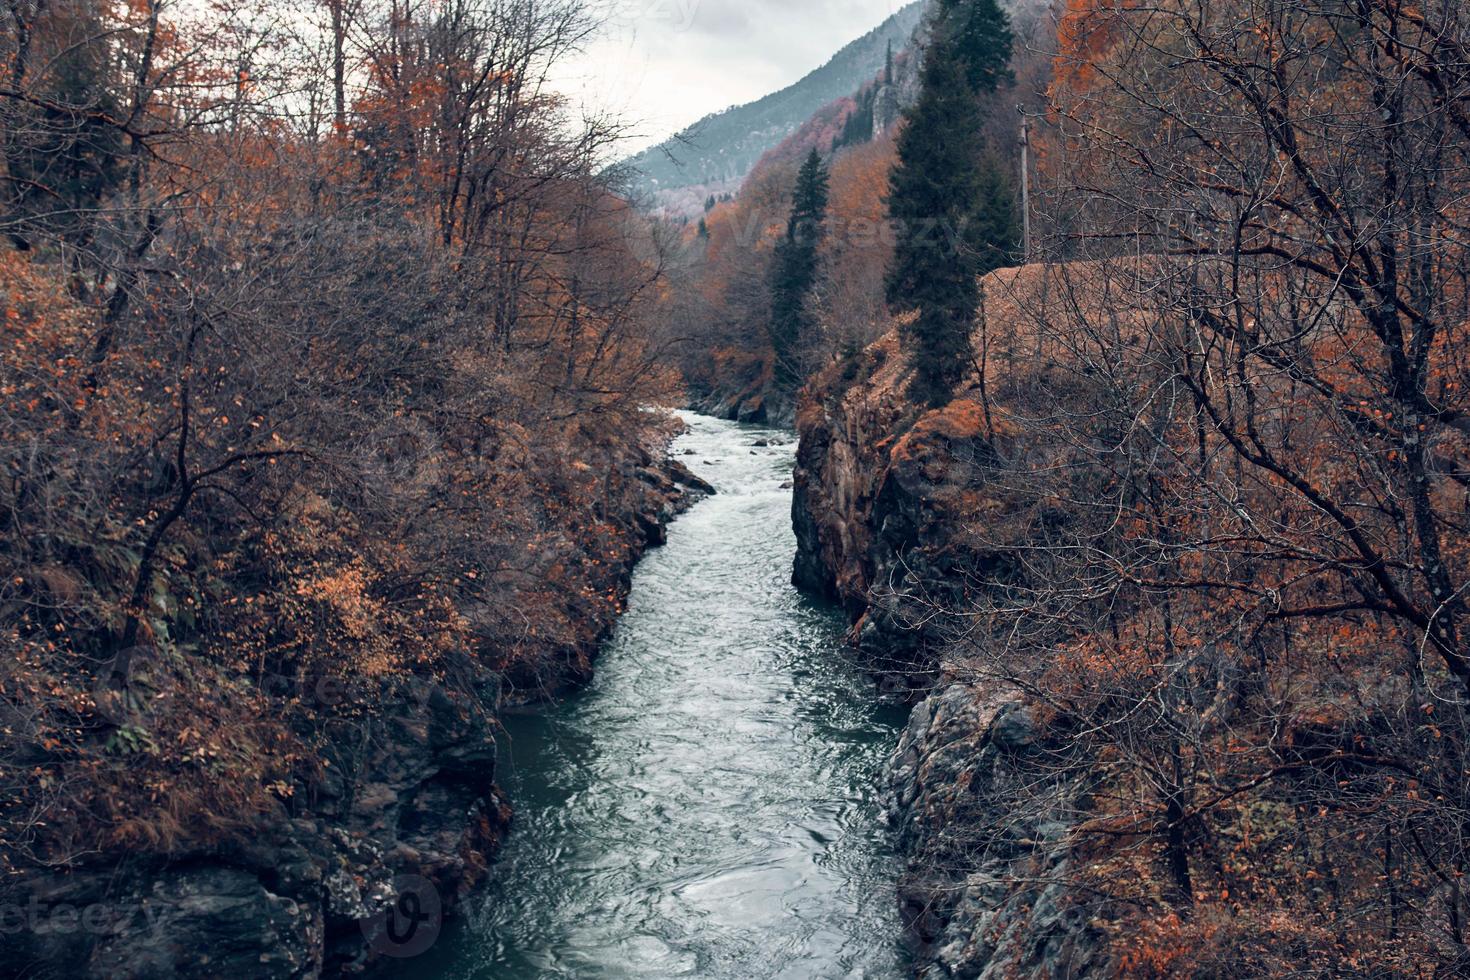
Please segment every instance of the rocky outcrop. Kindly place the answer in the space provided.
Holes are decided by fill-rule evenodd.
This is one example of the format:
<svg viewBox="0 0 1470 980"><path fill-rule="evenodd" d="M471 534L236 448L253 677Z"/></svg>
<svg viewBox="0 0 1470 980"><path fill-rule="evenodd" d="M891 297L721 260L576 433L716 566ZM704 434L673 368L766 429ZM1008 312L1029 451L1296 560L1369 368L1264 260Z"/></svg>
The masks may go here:
<svg viewBox="0 0 1470 980"><path fill-rule="evenodd" d="M1018 976L1076 977L1105 972L1106 938L1092 923L1096 914L1068 887L1069 829L1086 809L1085 761L1067 758L1067 742L1019 692L965 679L965 672L950 665L945 611L961 607L969 583L1014 575L1011 556L981 542L1005 537L967 533L977 521L1006 521L1005 492L995 483L1008 430L973 394L963 394L942 410L918 411L900 396L905 373L895 337L890 334L845 365L829 369L804 391L797 419L800 438L792 515L799 547L792 578L799 587L841 601L852 620L851 641L886 689L905 691L917 702L892 762L891 818L908 860L900 887L902 914L916 953L916 974L926 979Z"/></svg>
<svg viewBox="0 0 1470 980"><path fill-rule="evenodd" d="M689 407L697 412L726 420L752 424L788 425L791 421L792 411L789 398L782 398L773 391L770 355L731 349L715 351L705 369L689 379Z"/></svg>
<svg viewBox="0 0 1470 980"><path fill-rule="evenodd" d="M637 476L651 491L646 500L645 506L633 516L645 547L661 546L667 542L667 528L674 518L685 510L695 501L716 492L712 485L692 472L680 462L670 459L659 465L645 465L638 470Z"/></svg>
<svg viewBox="0 0 1470 980"><path fill-rule="evenodd" d="M799 547L792 579L800 588L841 601L853 620L852 640L887 688L924 689L934 680L942 640L933 614L954 605L967 577L1005 559L968 548L961 533L977 482L994 456L981 406L963 397L942 410L920 413L898 395L902 367L892 335L866 349L854 362L824 374L806 390L797 420L800 442L794 479L793 520Z"/></svg>
<svg viewBox="0 0 1470 980"><path fill-rule="evenodd" d="M421 903L449 909L482 879L510 821L510 812L495 785L495 725L483 706L496 704L496 678L465 657L459 683L358 690L314 685L294 687L289 696L326 698L340 733L300 800L259 822L253 837L225 846L121 865L102 854L50 876L29 878L10 891L5 951L11 964L29 964L30 976L125 978L245 977L302 978L362 971L377 952L395 952L376 931L393 905L411 891ZM437 917L422 928L438 929Z"/></svg>
<svg viewBox="0 0 1470 980"><path fill-rule="evenodd" d="M734 392L723 391L709 393L691 398L688 408L699 413L726 420L749 424L782 426L790 423L790 408L772 400L768 392L761 390L743 390Z"/></svg>
<svg viewBox="0 0 1470 980"><path fill-rule="evenodd" d="M386 959L420 952L432 943L445 917L489 875L493 857L511 825L511 809L496 784L496 714L506 700L507 680L490 657L463 653L440 678L348 687L333 679L280 681L277 692L282 698L314 702L321 758L301 760L303 776L285 795L278 811L256 822L251 836L231 835L228 843L144 860L114 851L77 857L51 874L8 875L0 901L0 954L9 973L38 979L311 978L366 973ZM647 455L629 462L642 491L632 512L616 516L628 539L627 560L608 566L604 588L626 594L634 563L645 548L661 544L672 517L714 489L676 462ZM613 622L601 619L585 623L586 650L545 652L562 687L588 678L594 650Z"/></svg>
<svg viewBox="0 0 1470 980"><path fill-rule="evenodd" d="M922 980L1027 976L1066 978L1106 974L1106 936L1092 924L1093 910L1077 900L1066 884L1071 858L1066 838L1085 791L1077 776L1085 767L1058 764L1068 747L1054 736L1045 734L1025 700L1013 692L953 682L916 705L893 759L890 814L909 859L899 886L901 913L916 950Z"/></svg>

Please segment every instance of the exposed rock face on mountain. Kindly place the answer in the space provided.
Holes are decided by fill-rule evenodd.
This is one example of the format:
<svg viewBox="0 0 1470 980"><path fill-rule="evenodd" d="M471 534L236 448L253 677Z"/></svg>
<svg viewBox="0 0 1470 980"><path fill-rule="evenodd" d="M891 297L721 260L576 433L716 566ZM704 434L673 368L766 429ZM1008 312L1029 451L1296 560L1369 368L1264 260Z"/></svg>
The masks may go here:
<svg viewBox="0 0 1470 980"><path fill-rule="evenodd" d="M878 138L897 122L905 103L906 95L898 82L880 84L874 95L871 138Z"/></svg>
<svg viewBox="0 0 1470 980"><path fill-rule="evenodd" d="M511 809L496 784L496 713L506 701L528 701L589 679L593 656L614 621L599 613L582 625L586 640L575 649L547 649L539 659L534 681L498 670L492 651L460 655L447 678L419 683L343 685L332 678L279 691L285 697L318 699L333 729L317 778L264 820L249 841L130 863L114 852L76 860L65 872L11 881L0 906L6 918L0 937L0 957L10 970L40 980L252 977L291 980L360 973L387 957L421 951L436 937L443 916L483 880L511 822ZM661 544L671 519L713 488L677 462L646 457L627 463L644 491L633 510L616 518L631 547L627 562L609 564L599 588L626 596L635 560L645 548Z"/></svg>
<svg viewBox="0 0 1470 980"><path fill-rule="evenodd" d="M1086 807L1086 760L1069 759L1066 736L1038 722L1039 708L1015 690L970 676L947 659L955 639L941 628L954 619L935 614L961 605L968 580L1007 574L1010 555L977 546L965 529L978 520L1005 521L1005 496L987 485L999 462L992 440L1004 438L972 392L941 409L921 412L901 396L906 369L892 332L849 363L825 371L804 392L797 419L800 438L793 513L799 548L793 578L800 587L840 600L853 620L851 640L886 688L909 691L918 701L893 760L891 814L909 862L900 885L902 909L922 977L1085 976L1104 968L1105 936L1092 922L1097 910L1079 903L1062 882L1072 860L1066 832Z"/></svg>
<svg viewBox="0 0 1470 980"><path fill-rule="evenodd" d="M673 138L632 158L628 164L641 174L635 187L636 195L668 206L678 199L673 193L693 186L709 192L735 190L761 157L788 137L824 105L854 93L883 69L890 45L904 47L920 23L924 2L917 0L898 11L877 28L843 48L828 63L787 88L750 103L706 117ZM703 192L688 197L696 206L704 200Z"/></svg>

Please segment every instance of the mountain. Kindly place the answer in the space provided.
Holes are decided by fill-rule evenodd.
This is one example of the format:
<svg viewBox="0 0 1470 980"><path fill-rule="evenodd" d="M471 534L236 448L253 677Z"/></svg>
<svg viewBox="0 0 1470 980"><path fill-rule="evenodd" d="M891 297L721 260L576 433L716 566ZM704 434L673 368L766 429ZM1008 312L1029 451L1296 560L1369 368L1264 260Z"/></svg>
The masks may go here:
<svg viewBox="0 0 1470 980"><path fill-rule="evenodd" d="M853 94L883 68L890 41L895 49L903 49L920 23L925 0L914 0L872 31L841 49L830 61L792 85L759 100L706 117L670 139L631 158L627 164L639 174L633 188L637 197L667 211L698 211L708 193L733 192L762 155L780 143L828 103Z"/></svg>

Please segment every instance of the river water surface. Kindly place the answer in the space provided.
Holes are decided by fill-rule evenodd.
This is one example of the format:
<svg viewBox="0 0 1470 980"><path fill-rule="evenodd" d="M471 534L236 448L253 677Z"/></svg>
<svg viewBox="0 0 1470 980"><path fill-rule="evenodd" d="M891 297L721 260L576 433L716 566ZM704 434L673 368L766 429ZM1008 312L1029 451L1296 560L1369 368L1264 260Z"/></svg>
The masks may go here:
<svg viewBox="0 0 1470 980"><path fill-rule="evenodd" d="M842 656L840 614L802 598L788 582L795 545L789 517L793 448L789 434L686 414L691 428L674 451L720 491L672 524L667 545L649 552L636 571L628 608L603 652L591 687L540 713L508 718L500 776L516 808L514 831L493 872L493 882L427 953L404 965L404 976L502 980L542 978L894 978L904 973L895 902L898 863L880 821L879 785L905 712L876 698L870 683Z"/></svg>

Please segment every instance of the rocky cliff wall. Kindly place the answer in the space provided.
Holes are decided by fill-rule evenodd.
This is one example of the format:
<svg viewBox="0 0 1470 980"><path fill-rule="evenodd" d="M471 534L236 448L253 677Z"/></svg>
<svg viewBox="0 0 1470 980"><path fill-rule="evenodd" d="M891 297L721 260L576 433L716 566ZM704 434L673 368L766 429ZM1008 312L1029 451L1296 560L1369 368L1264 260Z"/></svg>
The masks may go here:
<svg viewBox="0 0 1470 980"><path fill-rule="evenodd" d="M805 391L797 419L800 439L792 515L799 546L792 580L800 587L841 601L853 620L852 639L887 688L927 689L939 677L944 636L936 616L956 604L969 577L1006 558L969 549L961 533L976 504L977 481L993 456L980 404L963 396L942 409L920 413L899 396L904 371L895 338L890 334L846 365L829 370Z"/></svg>
<svg viewBox="0 0 1470 980"><path fill-rule="evenodd" d="M244 841L147 860L131 860L123 853L87 854L51 875L11 875L0 903L0 972L34 978L279 978L292 980L370 972L388 959L420 953L436 937L443 918L484 879L513 818L511 809L496 783L496 715L502 704L558 691L589 679L596 650L614 623L610 612L589 613L576 648L547 647L537 659L535 684L498 670L494 650L462 654L443 679L387 686L343 684L333 679L281 682L278 697L314 702L328 749L313 767L320 776L304 782ZM675 461L644 456L627 461L629 483L642 488L631 511L615 518L628 546L626 560L606 565L598 591L627 594L634 564L644 549L662 543L668 521L712 488Z"/></svg>
<svg viewBox="0 0 1470 980"><path fill-rule="evenodd" d="M899 884L900 910L922 980L1025 977L1076 978L1111 974L1106 935L1067 885L1073 857L1065 841L1073 818L1085 801L1086 786L1055 761L1068 750L1066 744L1037 723L1035 707L1017 692L951 680L939 685L915 707L892 760L889 814L908 862Z"/></svg>
<svg viewBox="0 0 1470 980"><path fill-rule="evenodd" d="M688 406L699 413L741 423L789 426L793 419L793 408L790 397L784 397L773 390L771 357L768 351L763 353L730 348L712 351L707 365L687 378Z"/></svg>
<svg viewBox="0 0 1470 980"><path fill-rule="evenodd" d="M917 702L895 754L891 777L891 818L908 863L900 884L901 911L916 954L916 973L926 979L1019 976L1078 977L1107 973L1106 938L1064 883L1072 856L1066 844L1068 824L1087 807L1086 766L1056 764L1068 751L1066 738L1037 723L1038 708L1017 691L976 679L949 662L958 641L953 616L973 578L1006 576L1010 557L966 533L977 521L1006 521L1004 495L989 485L1007 436L1003 419L986 411L975 392L965 392L940 411L919 411L901 397L905 366L892 332L849 363L829 369L804 390L797 417L800 440L792 515L799 546L793 577L798 586L841 602L852 620L851 643L887 689L907 691Z"/></svg>

